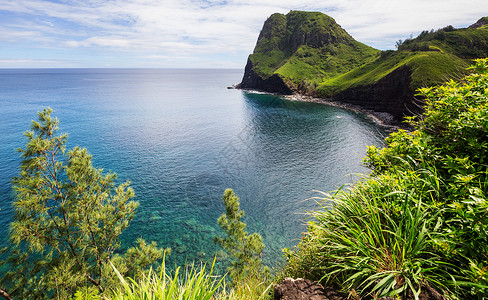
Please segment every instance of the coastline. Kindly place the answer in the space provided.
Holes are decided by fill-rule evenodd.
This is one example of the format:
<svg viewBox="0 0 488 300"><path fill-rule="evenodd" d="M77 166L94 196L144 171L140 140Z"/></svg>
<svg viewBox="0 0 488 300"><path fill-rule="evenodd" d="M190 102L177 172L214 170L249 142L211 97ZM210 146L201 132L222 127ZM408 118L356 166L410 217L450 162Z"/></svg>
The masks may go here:
<svg viewBox="0 0 488 300"><path fill-rule="evenodd" d="M378 112L360 107L360 106L350 104L330 99L318 98L315 97L297 94L292 95L277 95L291 101L310 102L328 105L342 108L354 112L363 114L377 124L391 130L396 130L401 128L401 125L394 121L394 117L390 114L386 112Z"/></svg>
<svg viewBox="0 0 488 300"><path fill-rule="evenodd" d="M379 112L368 109L355 105L338 101L299 94L286 95L274 93L258 90L249 89L245 89L239 88L239 85L234 85L228 88L241 90L250 93L259 93L272 95L280 97L290 101L306 102L310 102L328 105L342 108L351 111L363 114L371 120L377 124L385 128L390 131L395 131L401 129L410 130L411 128L406 124L400 123L396 121L392 115L386 112Z"/></svg>

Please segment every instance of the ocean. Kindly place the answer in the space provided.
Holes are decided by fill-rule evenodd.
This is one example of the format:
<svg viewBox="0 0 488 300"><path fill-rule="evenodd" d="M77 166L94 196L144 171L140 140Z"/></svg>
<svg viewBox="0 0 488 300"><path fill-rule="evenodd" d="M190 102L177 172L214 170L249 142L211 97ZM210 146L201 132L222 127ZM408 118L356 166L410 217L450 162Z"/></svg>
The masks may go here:
<svg viewBox="0 0 488 300"><path fill-rule="evenodd" d="M169 259L181 264L187 261L210 261L219 249L213 242L213 236L221 234L216 220L224 211L222 196L225 188L232 188L240 198L248 232L258 232L263 236L265 247L265 263L275 265L281 262L281 248L296 246L306 228L307 212L317 207L316 199L321 193L335 190L357 178L356 174L369 172L361 165L368 145L382 146L385 131L362 114L323 104L291 101L275 96L226 88L242 79L243 71L226 69L0 69L0 158L0 247L8 246L8 228L13 216L11 178L17 174L20 157L15 149L25 146L24 133L43 108L50 107L60 122L60 132L69 134L68 149L77 146L86 147L92 155L95 167L116 172L120 183L130 179L140 206L130 226L121 236L122 250L133 245L138 237L157 242L158 246L173 248Z"/></svg>

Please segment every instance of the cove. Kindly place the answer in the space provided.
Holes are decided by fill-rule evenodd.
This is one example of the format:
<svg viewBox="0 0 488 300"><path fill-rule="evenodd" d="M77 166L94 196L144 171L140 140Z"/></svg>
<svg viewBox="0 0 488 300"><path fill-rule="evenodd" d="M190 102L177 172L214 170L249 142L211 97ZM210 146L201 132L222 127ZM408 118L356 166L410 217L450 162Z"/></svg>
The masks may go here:
<svg viewBox="0 0 488 300"><path fill-rule="evenodd" d="M277 96L225 89L230 85L240 81L243 70L194 69L2 69L0 73L0 123L2 142L0 146L1 163L0 170L0 247L7 246L8 225L12 219L10 179L18 173L19 156L15 149L22 146L25 141L22 135L41 108L51 107L60 121L60 132L69 133L68 149L77 145L87 148L94 158L94 166L117 172L120 182L130 179L140 206L133 221L122 237L122 248L132 245L138 237L157 242L160 247L172 247L171 259L180 264L194 260L211 261L218 249L212 238L219 233L216 220L223 213L222 194L226 188L232 188L240 198L249 232L258 232L265 238L265 263L272 264L281 261L281 248L294 246L305 230L306 212L316 207L314 196L321 196L316 191L328 192L353 181L356 173L368 172L361 163L368 145L381 145L385 131L362 114L327 105L286 100Z"/></svg>

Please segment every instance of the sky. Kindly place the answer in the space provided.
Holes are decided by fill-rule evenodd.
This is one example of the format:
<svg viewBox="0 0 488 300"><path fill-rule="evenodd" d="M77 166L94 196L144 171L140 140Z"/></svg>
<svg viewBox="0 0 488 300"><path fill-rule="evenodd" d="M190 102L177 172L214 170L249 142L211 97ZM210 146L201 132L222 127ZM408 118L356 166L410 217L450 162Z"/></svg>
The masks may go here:
<svg viewBox="0 0 488 300"><path fill-rule="evenodd" d="M264 21L273 13L287 13L292 10L320 11L334 18L338 24L357 40L380 50L394 49L396 41L418 35L423 30L437 29L450 25L458 28L467 27L488 14L488 0L278 0L61 0L0 0L0 68L244 68L248 56L253 50Z"/></svg>

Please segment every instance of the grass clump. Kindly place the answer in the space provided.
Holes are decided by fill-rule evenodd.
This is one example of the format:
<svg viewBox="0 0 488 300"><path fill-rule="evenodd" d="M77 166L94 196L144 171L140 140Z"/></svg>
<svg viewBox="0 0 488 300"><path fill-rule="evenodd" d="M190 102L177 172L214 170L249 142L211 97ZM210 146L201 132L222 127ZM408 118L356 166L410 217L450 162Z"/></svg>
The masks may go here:
<svg viewBox="0 0 488 300"><path fill-rule="evenodd" d="M204 265L198 268L192 265L184 268L182 274L180 274L181 267L176 268L172 273L166 270L164 259L159 275L151 271L138 281L130 278L126 279L113 267L121 283L123 288L115 289L108 299L189 299L197 299L206 300L213 299L219 289L223 291L223 277L213 277L213 270L215 262L207 272Z"/></svg>
<svg viewBox="0 0 488 300"><path fill-rule="evenodd" d="M427 284L436 286L444 286L439 274L449 275L443 268L449 269L449 264L441 261L441 257L429 246L435 241L443 241L444 237L440 232L430 230L436 227L441 211L432 212L427 209L427 204L421 200L428 197L431 190L431 173L426 170L410 170L361 181L352 189L347 192L343 191L328 196L322 204L322 209L312 213L314 220L310 225L310 232L300 244L296 253L289 253L288 259L289 263L285 270L295 276L313 278L363 296L368 295L379 297L393 296L401 294L419 295L422 285ZM426 188L420 191L414 188L421 180ZM302 253L306 253L305 266L302 266Z"/></svg>
<svg viewBox="0 0 488 300"><path fill-rule="evenodd" d="M265 286L260 277L247 277L241 281L236 285L228 285L225 280L225 276L217 276L213 272L215 260L209 271L205 265L196 266L194 265L185 266L184 268L178 267L173 271L167 269L163 260L161 271L157 272L152 270L137 279L122 276L112 264L113 270L118 276L120 283L119 287L100 295L94 291L79 291L73 299L108 300L152 299L165 300L235 300L252 300L269 299L269 293L270 285Z"/></svg>
<svg viewBox="0 0 488 300"><path fill-rule="evenodd" d="M424 115L407 119L416 131L409 132L401 130L390 135L386 140L387 148L369 147L365 162L374 172L349 189L343 189L320 200L321 209L312 213L313 220L309 224L309 232L293 252L287 251L286 275L320 280L327 284L336 286L354 295L373 298L388 296L405 299L418 299L421 293L439 293L450 299L481 299L488 295L488 163L488 59L481 59L476 62L462 82L451 81L441 87L421 89L420 93L426 100L426 111Z"/></svg>

